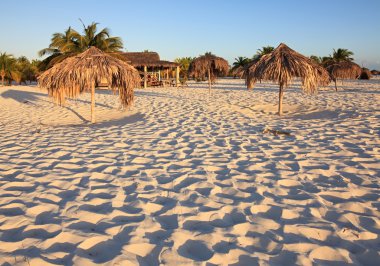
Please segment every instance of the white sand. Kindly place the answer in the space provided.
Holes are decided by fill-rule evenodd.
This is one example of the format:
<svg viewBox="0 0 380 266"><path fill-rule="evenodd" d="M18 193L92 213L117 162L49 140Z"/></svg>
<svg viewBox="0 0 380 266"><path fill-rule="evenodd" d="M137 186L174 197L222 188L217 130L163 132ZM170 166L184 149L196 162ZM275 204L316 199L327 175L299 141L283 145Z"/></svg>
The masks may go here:
<svg viewBox="0 0 380 266"><path fill-rule="evenodd" d="M289 89L285 94L284 117L275 116L278 93L277 86L268 83L258 84L253 92L246 91L242 80L222 79L216 85L210 98L205 84L192 83L186 89L165 88L137 89L135 106L126 113L118 111L118 98L102 90L96 96L97 125L90 125L86 122L90 117L89 95L85 95L63 108L53 105L44 91L31 87L0 87L0 265L156 265L160 263L168 265L192 264L209 265L310 265L314 264L337 265L380 265L380 162L380 109L380 78L367 81L346 81L337 94L330 85L315 96L302 95L298 89ZM291 132L291 136L262 133L266 128Z"/></svg>

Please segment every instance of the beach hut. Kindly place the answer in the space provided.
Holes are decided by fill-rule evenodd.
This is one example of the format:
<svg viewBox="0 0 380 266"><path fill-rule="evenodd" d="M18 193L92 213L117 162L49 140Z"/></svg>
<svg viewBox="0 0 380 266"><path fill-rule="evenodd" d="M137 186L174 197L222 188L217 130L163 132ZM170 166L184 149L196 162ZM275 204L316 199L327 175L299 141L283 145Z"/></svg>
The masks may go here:
<svg viewBox="0 0 380 266"><path fill-rule="evenodd" d="M121 54L124 60L139 70L143 75L143 84L144 88L153 85L159 84L163 84L174 85L178 87L179 83L179 65L178 63L162 60L160 58L159 54L155 52L150 52L126 52ZM148 76L156 73L158 83L151 83ZM171 80L169 74L175 70L175 79Z"/></svg>
<svg viewBox="0 0 380 266"><path fill-rule="evenodd" d="M364 80L368 80L370 79L372 75L370 70L366 68L362 68L361 75L360 73L359 79Z"/></svg>
<svg viewBox="0 0 380 266"><path fill-rule="evenodd" d="M209 88L209 93L211 93L211 84L215 81L218 76L227 75L229 70L228 62L224 59L211 54L207 54L196 58L193 60L189 67L189 76L193 77L197 79L204 79L207 75Z"/></svg>
<svg viewBox="0 0 380 266"><path fill-rule="evenodd" d="M282 104L284 91L290 84L293 78L297 77L301 78L303 91L307 93L313 93L317 92L317 87L320 85L327 85L330 79L327 71L322 67L317 65L310 59L298 53L290 48L282 42L272 53L262 56L261 58L257 63L250 67L248 75L248 82L254 83L258 80L270 80L279 83L279 99L278 114L282 115Z"/></svg>
<svg viewBox="0 0 380 266"><path fill-rule="evenodd" d="M361 67L355 63L347 61L340 61L342 62L335 63L331 65L330 65L326 68L335 84L335 88L337 92L337 80L340 79L358 79L362 71Z"/></svg>
<svg viewBox="0 0 380 266"><path fill-rule="evenodd" d="M138 87L141 79L137 70L132 66L101 51L95 47L91 47L84 52L78 55L66 59L41 74L38 78L38 83L41 88L46 88L49 94L59 105L63 105L66 97L75 98L85 92L91 92L91 122L95 124L95 89L102 81L106 81L108 87L115 92L118 91L121 104L125 108L132 104L134 96L134 88Z"/></svg>

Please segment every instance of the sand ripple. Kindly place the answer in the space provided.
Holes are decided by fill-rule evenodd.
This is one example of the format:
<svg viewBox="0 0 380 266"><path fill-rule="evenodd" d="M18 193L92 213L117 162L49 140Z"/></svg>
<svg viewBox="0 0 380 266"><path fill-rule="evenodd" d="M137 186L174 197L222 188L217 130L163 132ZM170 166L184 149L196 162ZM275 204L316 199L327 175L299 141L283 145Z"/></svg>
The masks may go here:
<svg viewBox="0 0 380 266"><path fill-rule="evenodd" d="M180 89L168 88L136 89L136 103L132 110L125 113L113 108L118 105L116 97L102 90L96 95L98 124L89 126L89 95L84 95L62 108L51 103L44 92L30 87L0 87L0 263L7 265L124 265L129 264L156 265L160 264L233 265L377 265L380 260L380 183L379 98L380 80L347 82L344 89L336 93L331 86L316 96L302 95L298 90L290 89L285 93L285 117L276 117L277 86L263 82L252 92L245 91L242 80L223 79L217 83L210 98L205 83L191 83L189 88ZM289 131L290 135L275 135L263 132L266 128Z"/></svg>

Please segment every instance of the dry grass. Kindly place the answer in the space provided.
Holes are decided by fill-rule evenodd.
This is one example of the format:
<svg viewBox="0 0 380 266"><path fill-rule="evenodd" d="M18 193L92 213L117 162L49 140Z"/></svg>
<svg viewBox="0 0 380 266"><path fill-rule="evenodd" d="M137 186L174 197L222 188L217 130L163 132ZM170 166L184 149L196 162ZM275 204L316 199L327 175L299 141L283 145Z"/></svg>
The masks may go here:
<svg viewBox="0 0 380 266"><path fill-rule="evenodd" d="M138 72L135 68L124 62L102 52L94 47L92 47L79 55L68 58L41 74L38 78L38 83L41 88L46 88L49 94L58 104L63 105L65 101L66 97L75 98L84 92L91 91L91 88L95 87L102 82L106 81L108 87L115 92L118 91L120 100L123 107L129 107L133 102L134 96L133 89L139 86L141 80Z"/></svg>

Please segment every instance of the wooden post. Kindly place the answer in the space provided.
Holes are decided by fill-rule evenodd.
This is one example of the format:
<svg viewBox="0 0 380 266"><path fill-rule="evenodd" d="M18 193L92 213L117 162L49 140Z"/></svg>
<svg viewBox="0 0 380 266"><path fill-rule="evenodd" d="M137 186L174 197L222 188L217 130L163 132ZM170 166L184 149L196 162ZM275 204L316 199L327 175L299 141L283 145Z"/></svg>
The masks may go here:
<svg viewBox="0 0 380 266"><path fill-rule="evenodd" d="M176 85L177 89L179 86L179 81L180 83L179 78L179 66L177 66L176 69Z"/></svg>
<svg viewBox="0 0 380 266"><path fill-rule="evenodd" d="M282 109L283 95L283 85L284 84L280 83L279 98L279 104L278 113L281 117L282 113Z"/></svg>
<svg viewBox="0 0 380 266"><path fill-rule="evenodd" d="M335 87L337 93L337 82L335 78L334 83L335 81Z"/></svg>
<svg viewBox="0 0 380 266"><path fill-rule="evenodd" d="M209 91L209 96L211 93L211 71L209 67L208 70L208 77Z"/></svg>
<svg viewBox="0 0 380 266"><path fill-rule="evenodd" d="M147 88L147 66L144 66L144 88Z"/></svg>
<svg viewBox="0 0 380 266"><path fill-rule="evenodd" d="M93 84L91 90L91 123L95 123L95 84Z"/></svg>
<svg viewBox="0 0 380 266"><path fill-rule="evenodd" d="M161 81L161 73L159 69L158 72L158 80Z"/></svg>

